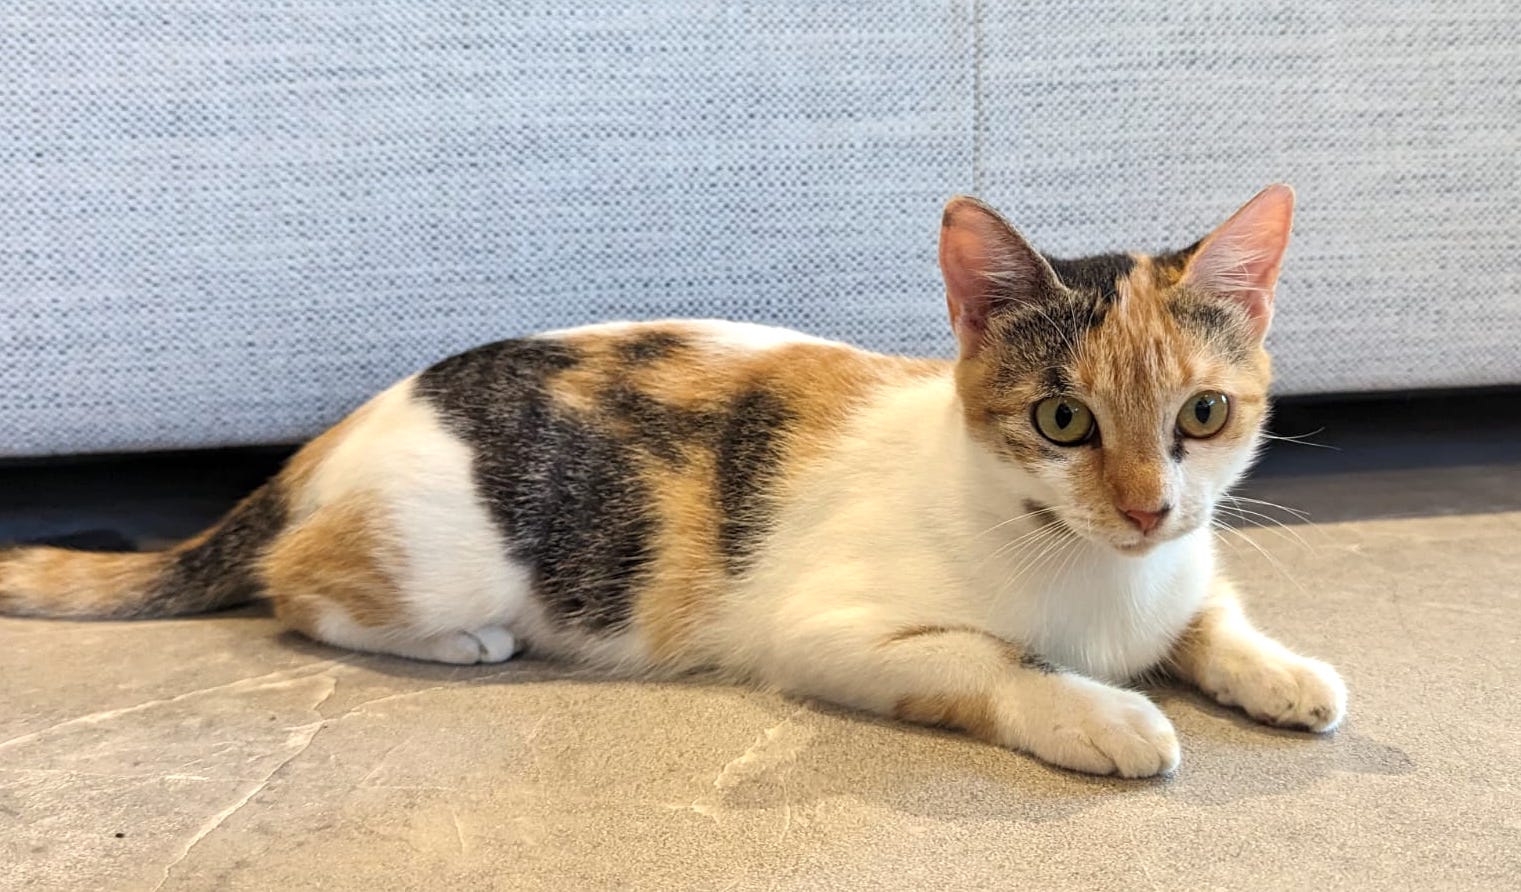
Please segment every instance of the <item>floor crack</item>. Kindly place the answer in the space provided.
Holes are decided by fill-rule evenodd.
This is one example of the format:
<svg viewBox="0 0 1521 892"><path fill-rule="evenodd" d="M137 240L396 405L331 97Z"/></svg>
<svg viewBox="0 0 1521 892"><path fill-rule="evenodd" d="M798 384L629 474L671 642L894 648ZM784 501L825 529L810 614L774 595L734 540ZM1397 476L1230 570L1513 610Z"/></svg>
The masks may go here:
<svg viewBox="0 0 1521 892"><path fill-rule="evenodd" d="M331 660L305 665L299 668L243 678L221 684L182 693L172 697L155 699L130 706L79 716L56 723L48 727L0 742L0 751L26 744L57 730L80 724L94 724L155 707L171 704L200 695L250 685L255 689L285 684L310 677L338 664Z"/></svg>
<svg viewBox="0 0 1521 892"><path fill-rule="evenodd" d="M199 844L245 806L269 785L280 772L309 749L320 732L331 720L320 718L313 722L290 729L286 744L295 748L289 755L278 761L264 777L256 782L234 802L207 820L187 842L180 852L164 868L163 876L153 888L153 892L158 892L170 879L174 868L183 862ZM314 712L332 696L337 687L336 678L326 691L310 708Z"/></svg>

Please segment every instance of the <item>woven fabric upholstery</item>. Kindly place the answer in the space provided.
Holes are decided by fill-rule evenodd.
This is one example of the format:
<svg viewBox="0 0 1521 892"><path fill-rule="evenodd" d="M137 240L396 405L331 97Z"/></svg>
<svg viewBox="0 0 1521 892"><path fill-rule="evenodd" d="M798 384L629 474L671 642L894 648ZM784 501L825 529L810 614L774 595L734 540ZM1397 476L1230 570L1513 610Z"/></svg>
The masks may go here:
<svg viewBox="0 0 1521 892"><path fill-rule="evenodd" d="M314 433L390 381L476 342L616 317L713 316L781 324L886 350L946 355L951 348L933 255L940 205L951 193L974 190L1006 210L1042 248L1060 253L1186 244L1269 180L1294 181L1303 202L1273 335L1284 393L1521 382L1521 267L1513 209L1521 199L1521 56L1510 44L1521 17L1515 3L958 3L674 2L483 3L478 0L12 0L0 7L0 456L293 441Z"/></svg>

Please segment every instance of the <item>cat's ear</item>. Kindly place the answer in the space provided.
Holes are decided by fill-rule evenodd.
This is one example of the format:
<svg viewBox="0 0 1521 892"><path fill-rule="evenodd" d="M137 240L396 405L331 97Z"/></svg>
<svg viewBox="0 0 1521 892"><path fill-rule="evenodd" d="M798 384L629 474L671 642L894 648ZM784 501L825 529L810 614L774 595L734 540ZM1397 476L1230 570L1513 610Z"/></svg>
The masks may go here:
<svg viewBox="0 0 1521 892"><path fill-rule="evenodd" d="M1295 197L1292 188L1284 183L1267 187L1207 236L1189 258L1182 281L1206 292L1235 301L1247 311L1257 337L1265 336L1272 317L1274 293L1283 257L1289 241Z"/></svg>
<svg viewBox="0 0 1521 892"><path fill-rule="evenodd" d="M1060 289L1059 282L1047 261L993 209L972 197L959 196L950 200L944 210L939 245L939 262L945 282L950 319L964 358L980 350L989 320L1000 311L1022 304L1046 299Z"/></svg>

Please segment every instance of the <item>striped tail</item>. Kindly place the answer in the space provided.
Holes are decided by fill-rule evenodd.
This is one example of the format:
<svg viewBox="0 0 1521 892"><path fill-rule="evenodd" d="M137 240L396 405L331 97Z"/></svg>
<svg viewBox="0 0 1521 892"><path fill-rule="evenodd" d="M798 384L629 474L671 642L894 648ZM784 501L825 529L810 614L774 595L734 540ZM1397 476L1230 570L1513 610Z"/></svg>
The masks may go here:
<svg viewBox="0 0 1521 892"><path fill-rule="evenodd" d="M0 548L0 614L78 619L132 619L198 613L248 602L260 594L258 559L286 524L286 506L277 481L270 481L242 502L210 530L167 551L144 553L100 553L48 547Z"/></svg>

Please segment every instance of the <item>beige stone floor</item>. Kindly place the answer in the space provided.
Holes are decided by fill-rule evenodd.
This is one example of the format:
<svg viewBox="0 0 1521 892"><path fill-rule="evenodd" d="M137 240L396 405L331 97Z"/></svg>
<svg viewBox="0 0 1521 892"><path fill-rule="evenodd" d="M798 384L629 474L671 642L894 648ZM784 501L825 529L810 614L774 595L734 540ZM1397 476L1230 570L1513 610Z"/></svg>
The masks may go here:
<svg viewBox="0 0 1521 892"><path fill-rule="evenodd" d="M1281 478L1261 492L1294 504L1316 503L1333 522L1253 532L1228 555L1262 625L1296 648L1337 664L1352 690L1350 720L1327 738L1263 729L1184 690L1155 692L1183 739L1183 767L1170 779L1145 783L1085 778L946 733L904 727L815 704L721 685L623 683L533 662L468 670L339 653L282 634L261 609L196 619L120 624L73 624L0 619L0 887L7 889L685 889L1514 888L1521 873L1521 510L1521 473L1511 466Z"/></svg>

